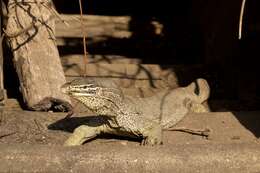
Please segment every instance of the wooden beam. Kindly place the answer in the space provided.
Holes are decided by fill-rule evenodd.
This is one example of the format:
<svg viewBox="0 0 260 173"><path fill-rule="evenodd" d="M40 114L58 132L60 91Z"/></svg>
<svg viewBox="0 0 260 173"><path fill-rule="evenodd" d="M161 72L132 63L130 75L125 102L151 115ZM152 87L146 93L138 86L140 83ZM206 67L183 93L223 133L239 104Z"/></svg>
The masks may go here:
<svg viewBox="0 0 260 173"><path fill-rule="evenodd" d="M131 19L131 17L127 16L108 16L88 15L84 15L83 18L84 25L87 36L87 38L94 38L92 37L99 38L113 37L118 38L127 38L131 36L131 33L128 28L128 24ZM83 36L81 26L80 20L80 16L78 15L61 15L62 20L66 21L67 24L68 22L68 26L66 27L63 22L61 22L58 18L56 21L56 32L55 36L59 38L62 37L75 38L79 38Z"/></svg>

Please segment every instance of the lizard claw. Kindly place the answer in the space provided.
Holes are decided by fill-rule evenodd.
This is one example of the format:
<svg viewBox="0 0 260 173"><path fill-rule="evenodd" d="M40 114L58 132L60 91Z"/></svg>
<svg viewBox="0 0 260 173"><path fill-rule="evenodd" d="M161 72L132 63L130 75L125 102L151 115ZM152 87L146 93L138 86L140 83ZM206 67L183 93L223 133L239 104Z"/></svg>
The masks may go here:
<svg viewBox="0 0 260 173"><path fill-rule="evenodd" d="M156 145L160 145L164 143L161 142L163 141L157 138L153 138L147 137L148 138L144 138L141 143L141 145L144 145L142 146L147 145L152 146Z"/></svg>

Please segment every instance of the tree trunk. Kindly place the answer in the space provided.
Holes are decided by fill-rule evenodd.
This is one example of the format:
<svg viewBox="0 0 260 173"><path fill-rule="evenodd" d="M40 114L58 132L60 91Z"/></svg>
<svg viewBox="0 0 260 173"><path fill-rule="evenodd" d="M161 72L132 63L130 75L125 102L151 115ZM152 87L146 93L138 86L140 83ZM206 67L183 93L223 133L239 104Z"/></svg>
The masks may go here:
<svg viewBox="0 0 260 173"><path fill-rule="evenodd" d="M24 0L23 1L9 0L8 5L8 19L5 34L9 39L13 54L15 67L19 77L20 83L20 90L22 93L24 101L30 110L40 110L59 109L63 111L71 109L69 97L61 93L60 86L66 82L65 76L63 71L55 41L54 33L55 29L54 14L53 16L52 6L49 2L45 2Z"/></svg>
<svg viewBox="0 0 260 173"><path fill-rule="evenodd" d="M0 34L0 105L3 105L6 97L6 92L4 88L3 69L3 43L2 45L3 41L3 35L2 31L3 21L4 10L5 6L4 7L4 2L1 0L0 3L0 25L1 29Z"/></svg>

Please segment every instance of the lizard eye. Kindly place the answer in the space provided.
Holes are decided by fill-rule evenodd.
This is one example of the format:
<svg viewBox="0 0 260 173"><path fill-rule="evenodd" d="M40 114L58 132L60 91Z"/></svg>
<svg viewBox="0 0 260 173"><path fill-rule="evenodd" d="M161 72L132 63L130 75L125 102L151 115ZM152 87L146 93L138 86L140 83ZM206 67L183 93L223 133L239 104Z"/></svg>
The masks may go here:
<svg viewBox="0 0 260 173"><path fill-rule="evenodd" d="M94 88L94 85L92 84L85 84L87 85L83 85L82 88L85 89L90 88Z"/></svg>

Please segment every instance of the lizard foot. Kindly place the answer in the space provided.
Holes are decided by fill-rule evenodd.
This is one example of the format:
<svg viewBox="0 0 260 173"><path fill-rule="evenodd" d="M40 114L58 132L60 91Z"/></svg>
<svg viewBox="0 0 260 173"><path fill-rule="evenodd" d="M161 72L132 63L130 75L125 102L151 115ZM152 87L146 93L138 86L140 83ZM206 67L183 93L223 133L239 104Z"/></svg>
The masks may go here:
<svg viewBox="0 0 260 173"><path fill-rule="evenodd" d="M161 139L155 138L147 137L143 139L141 143L141 145L151 145L149 146L159 145L163 144Z"/></svg>
<svg viewBox="0 0 260 173"><path fill-rule="evenodd" d="M148 133L145 136L141 143L141 145L152 145L150 146L157 145L161 145L163 143L162 140L162 130L161 126L157 126L157 127L150 129Z"/></svg>

